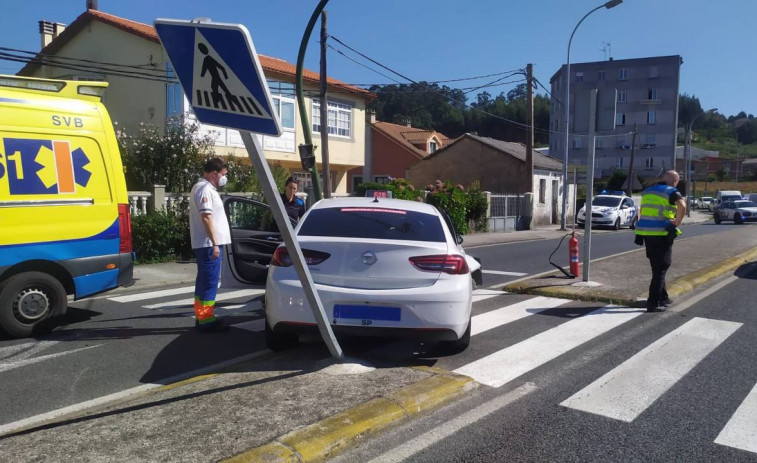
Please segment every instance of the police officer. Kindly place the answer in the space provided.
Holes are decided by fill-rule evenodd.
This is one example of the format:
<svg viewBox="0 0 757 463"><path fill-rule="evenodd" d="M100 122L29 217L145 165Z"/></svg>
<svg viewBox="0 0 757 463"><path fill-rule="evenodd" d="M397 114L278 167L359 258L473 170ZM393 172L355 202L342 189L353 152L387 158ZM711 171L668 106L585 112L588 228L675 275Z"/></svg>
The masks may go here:
<svg viewBox="0 0 757 463"><path fill-rule="evenodd" d="M293 221L295 223L304 215L305 211L304 201L296 196L296 192L298 191L298 179L294 177L290 177L286 180L285 187L285 192L280 195L288 215Z"/></svg>
<svg viewBox="0 0 757 463"><path fill-rule="evenodd" d="M679 228L686 212L685 200L679 191L675 188L679 181L679 176L675 171L671 170L664 173L662 181L648 188L643 191L640 209L640 217L636 225L636 243L640 245L643 241L646 247L646 255L650 262L652 270L652 275L647 302L647 312L664 312L673 301L669 299L666 289L665 280L666 273L672 262L672 248L674 240L681 232Z"/></svg>

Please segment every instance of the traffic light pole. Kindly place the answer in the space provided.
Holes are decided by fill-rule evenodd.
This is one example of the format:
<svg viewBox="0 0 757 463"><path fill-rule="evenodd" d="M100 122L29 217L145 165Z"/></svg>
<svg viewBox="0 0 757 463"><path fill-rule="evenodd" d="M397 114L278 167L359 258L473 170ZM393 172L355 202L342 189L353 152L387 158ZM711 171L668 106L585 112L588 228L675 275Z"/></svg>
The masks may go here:
<svg viewBox="0 0 757 463"><path fill-rule="evenodd" d="M315 158L311 126L308 118L304 95L303 75L304 61L307 45L316 22L320 14L329 0L321 0L312 15L307 26L302 39L299 50L296 67L296 87L297 99L305 143L299 146L299 151L303 168L311 170L311 179L313 184L314 194L314 202L322 199L320 183L320 179ZM321 130L328 130L328 121L321 120ZM321 105L328 104L322 100Z"/></svg>

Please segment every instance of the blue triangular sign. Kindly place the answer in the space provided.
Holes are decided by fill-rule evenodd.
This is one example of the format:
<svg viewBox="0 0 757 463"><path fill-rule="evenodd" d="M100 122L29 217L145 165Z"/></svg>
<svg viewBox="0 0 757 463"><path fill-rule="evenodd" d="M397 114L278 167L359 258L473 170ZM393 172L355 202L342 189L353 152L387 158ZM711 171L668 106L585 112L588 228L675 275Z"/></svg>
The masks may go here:
<svg viewBox="0 0 757 463"><path fill-rule="evenodd" d="M272 105L270 95L261 66L248 32L244 25L159 19L155 21L155 28L198 120L204 123L275 136L282 134Z"/></svg>

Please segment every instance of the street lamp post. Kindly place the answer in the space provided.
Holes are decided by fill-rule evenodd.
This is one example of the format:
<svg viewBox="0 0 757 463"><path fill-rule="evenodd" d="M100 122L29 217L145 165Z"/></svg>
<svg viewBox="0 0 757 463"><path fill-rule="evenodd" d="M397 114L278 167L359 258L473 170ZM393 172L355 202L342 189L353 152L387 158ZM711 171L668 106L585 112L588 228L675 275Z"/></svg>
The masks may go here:
<svg viewBox="0 0 757 463"><path fill-rule="evenodd" d="M706 113L712 113L718 110L717 108L713 108L706 111L701 112L694 116L694 117L688 125L686 132L686 138L684 166L685 171L684 176L686 183L687 196L690 198L692 195L692 189L691 191L693 176L691 173L691 146L693 125L698 117ZM687 204L687 216L690 217L690 211L691 207Z"/></svg>
<svg viewBox="0 0 757 463"><path fill-rule="evenodd" d="M565 129L565 136L563 176L563 193L561 219L561 230L566 230L566 211L568 191L568 164L569 142L569 108L570 74L570 49L573 37L577 29L586 18L594 12L604 7L610 9L622 3L623 0L610 0L586 13L576 25L571 34L568 45L565 76L566 80L564 101Z"/></svg>

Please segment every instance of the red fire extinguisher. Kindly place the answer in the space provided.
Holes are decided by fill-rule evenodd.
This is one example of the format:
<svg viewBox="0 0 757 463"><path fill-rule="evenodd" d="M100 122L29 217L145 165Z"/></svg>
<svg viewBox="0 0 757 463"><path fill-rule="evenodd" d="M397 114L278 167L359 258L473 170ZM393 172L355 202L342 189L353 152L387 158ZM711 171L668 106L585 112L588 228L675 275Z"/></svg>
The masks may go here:
<svg viewBox="0 0 757 463"><path fill-rule="evenodd" d="M570 268L570 272L574 277L578 277L579 273L579 242L574 233L569 241L569 252Z"/></svg>

